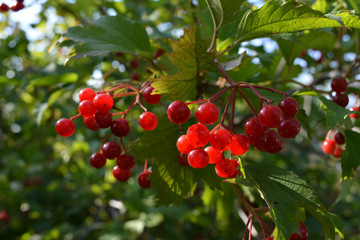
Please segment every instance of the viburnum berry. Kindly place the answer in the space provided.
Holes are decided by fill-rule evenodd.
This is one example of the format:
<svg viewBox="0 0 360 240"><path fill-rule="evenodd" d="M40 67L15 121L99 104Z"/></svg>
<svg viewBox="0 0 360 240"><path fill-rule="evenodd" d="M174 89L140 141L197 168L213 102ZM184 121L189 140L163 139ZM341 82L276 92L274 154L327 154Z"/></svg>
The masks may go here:
<svg viewBox="0 0 360 240"><path fill-rule="evenodd" d="M188 128L187 133L188 140L191 145L195 147L201 147L205 145L209 142L210 137L210 133L207 127L201 124L194 124Z"/></svg>
<svg viewBox="0 0 360 240"><path fill-rule="evenodd" d="M196 115L197 120L202 124L207 125L212 124L216 122L219 116L219 111L216 105L212 103L208 102L209 103L204 103L202 104L197 108Z"/></svg>
<svg viewBox="0 0 360 240"><path fill-rule="evenodd" d="M336 142L334 140L330 139L326 139L322 144L322 149L324 153L328 154L332 154L336 146Z"/></svg>
<svg viewBox="0 0 360 240"><path fill-rule="evenodd" d="M210 145L216 149L222 151L224 151L228 149L230 144L232 140L232 135L227 130L223 129L217 129L210 137Z"/></svg>
<svg viewBox="0 0 360 240"><path fill-rule="evenodd" d="M167 115L170 121L176 124L180 124L184 123L189 119L190 115L190 111L189 107L183 102L178 100L173 102L168 106L167 113Z"/></svg>
<svg viewBox="0 0 360 240"><path fill-rule="evenodd" d="M221 151L220 151L216 149L211 146L209 146L204 149L208 154L209 158L209 162L207 163L212 164L214 164L220 160L222 156L222 155Z"/></svg>
<svg viewBox="0 0 360 240"><path fill-rule="evenodd" d="M117 159L116 163L118 167L124 170L130 169L134 167L135 163L134 157L130 155L128 155L122 154L118 156Z"/></svg>
<svg viewBox="0 0 360 240"><path fill-rule="evenodd" d="M85 117L84 119L84 123L85 127L86 127L91 130L96 131L99 129L99 126L96 121L94 117Z"/></svg>
<svg viewBox="0 0 360 240"><path fill-rule="evenodd" d="M7 4L3 3L0 5L0 12L7 12L10 8Z"/></svg>
<svg viewBox="0 0 360 240"><path fill-rule="evenodd" d="M105 166L106 164L106 157L104 157L104 155L98 152L95 152L97 153L92 154L90 158L90 165L93 167L97 168L101 168Z"/></svg>
<svg viewBox="0 0 360 240"><path fill-rule="evenodd" d="M306 227L303 222L299 220L299 231L301 235L302 239L300 240L307 240L308 236L308 231Z"/></svg>
<svg viewBox="0 0 360 240"><path fill-rule="evenodd" d="M335 135L334 139L335 141L338 145L342 145L345 144L345 137L342 132L337 132Z"/></svg>
<svg viewBox="0 0 360 240"><path fill-rule="evenodd" d="M289 240L302 240L301 236L297 233L292 233L290 236Z"/></svg>
<svg viewBox="0 0 360 240"><path fill-rule="evenodd" d="M82 89L79 93L79 101L81 102L85 100L89 100L93 101L96 95L95 91L93 89L89 88L86 88Z"/></svg>
<svg viewBox="0 0 360 240"><path fill-rule="evenodd" d="M297 119L293 118L287 118L289 119L284 119L280 124L277 129L281 137L286 138L294 138L300 131L301 127L300 123Z"/></svg>
<svg viewBox="0 0 360 240"><path fill-rule="evenodd" d="M280 136L277 131L273 129L269 129L267 132L266 140L264 144L265 151L266 151L269 153L276 153L280 152L283 148L284 146L284 142L282 138Z"/></svg>
<svg viewBox="0 0 360 240"><path fill-rule="evenodd" d="M79 104L78 108L78 112L82 115L80 116L87 117L94 117L92 116L96 113L96 109L93 103L93 101L89 100L84 100Z"/></svg>
<svg viewBox="0 0 360 240"><path fill-rule="evenodd" d="M257 140L262 139L266 136L266 134L267 128L263 126L260 122L258 118L254 117L252 117L245 122L244 126L244 130L246 134L249 138L250 140L253 139Z"/></svg>
<svg viewBox="0 0 360 240"><path fill-rule="evenodd" d="M113 169L113 175L118 181L125 182L131 177L131 171L130 169L124 170L125 169L120 169L116 164Z"/></svg>
<svg viewBox="0 0 360 240"><path fill-rule="evenodd" d="M177 159L179 163L183 166L189 166L188 159L187 161L188 155L189 154L185 154L181 152L180 151L177 155Z"/></svg>
<svg viewBox="0 0 360 240"><path fill-rule="evenodd" d="M130 62L130 68L133 69L137 69L139 67L140 63L138 59L132 59Z"/></svg>
<svg viewBox="0 0 360 240"><path fill-rule="evenodd" d="M342 93L336 93L334 97L331 99L340 106L345 107L348 105L349 101L349 99L347 95Z"/></svg>
<svg viewBox="0 0 360 240"><path fill-rule="evenodd" d="M239 167L239 162L237 160L233 159L230 163L234 165L235 169L235 172L231 175L229 175L229 178L234 178L241 175L241 173L240 169L236 169Z"/></svg>
<svg viewBox="0 0 360 240"><path fill-rule="evenodd" d="M278 104L279 108L283 111L285 117L294 117L297 113L299 109L299 104L295 98L291 97L286 97Z"/></svg>
<svg viewBox="0 0 360 240"><path fill-rule="evenodd" d="M109 111L110 111L113 106L113 101L112 97L108 94L103 93L101 94L96 95L93 101L95 107L98 112L105 113Z"/></svg>
<svg viewBox="0 0 360 240"><path fill-rule="evenodd" d="M131 74L130 77L131 80L138 81L140 78L140 74L135 72Z"/></svg>
<svg viewBox="0 0 360 240"><path fill-rule="evenodd" d="M115 142L111 141L106 143L102 146L102 154L108 159L113 159L120 155L121 151L121 148L119 144Z"/></svg>
<svg viewBox="0 0 360 240"><path fill-rule="evenodd" d="M143 92L143 97L146 103L147 102L149 104L154 104L158 103L161 99L162 96L159 94L152 94L155 89L151 86L149 86L145 88Z"/></svg>
<svg viewBox="0 0 360 240"><path fill-rule="evenodd" d="M189 143L187 135L182 135L178 138L177 143L177 148L181 153L188 154L193 150L195 149L195 147Z"/></svg>
<svg viewBox="0 0 360 240"><path fill-rule="evenodd" d="M5 210L1 210L0 213L0 221L7 224L10 222L10 217L9 213Z"/></svg>
<svg viewBox="0 0 360 240"><path fill-rule="evenodd" d="M241 155L247 152L250 146L250 142L247 136L246 136L242 134L238 134L233 136L232 135L232 140L230 146L229 144L229 149L232 154L237 155Z"/></svg>
<svg viewBox="0 0 360 240"><path fill-rule="evenodd" d="M139 123L142 128L149 131L155 129L158 123L158 119L156 115L154 113L150 112L145 112L141 114L139 118Z"/></svg>
<svg viewBox="0 0 360 240"><path fill-rule="evenodd" d="M72 120L65 118L61 118L56 122L55 127L57 132L60 136L67 137L71 136L74 133L75 129L75 125Z"/></svg>
<svg viewBox="0 0 360 240"><path fill-rule="evenodd" d="M356 119L360 118L360 115L359 115L355 113L353 113L349 114L350 117ZM359 107L352 107L348 110L353 111L359 111Z"/></svg>
<svg viewBox="0 0 360 240"><path fill-rule="evenodd" d="M193 150L188 154L188 162L191 167L196 168L204 168L207 164L208 166L209 158L209 157L207 153L204 149L200 148L197 148Z"/></svg>
<svg viewBox="0 0 360 240"><path fill-rule="evenodd" d="M339 158L342 156L343 149L339 146L335 146L335 148L332 154L334 157Z"/></svg>
<svg viewBox="0 0 360 240"><path fill-rule="evenodd" d="M222 177L223 178L227 178L235 173L236 169L235 165L231 162L233 161L229 159L222 159L218 161L215 166L215 170L218 176Z"/></svg>
<svg viewBox="0 0 360 240"><path fill-rule="evenodd" d="M12 10L16 12L24 8L25 7L23 3L24 2L18 1L15 5L11 7L11 11Z"/></svg>
<svg viewBox="0 0 360 240"><path fill-rule="evenodd" d="M266 127L274 128L278 127L284 118L284 115L281 109L277 106L270 104L261 108L259 113L258 118L261 124Z"/></svg>
<svg viewBox="0 0 360 240"><path fill-rule="evenodd" d="M151 180L149 179L148 178L151 173L150 171L147 171L143 172L139 175L138 180L138 184L139 184L141 188L149 188L151 184Z"/></svg>
<svg viewBox="0 0 360 240"><path fill-rule="evenodd" d="M117 118L112 122L111 129L112 133L116 136L121 137L127 136L129 134L130 130L129 124L127 120L123 118Z"/></svg>
<svg viewBox="0 0 360 240"><path fill-rule="evenodd" d="M95 120L100 128L107 128L111 126L113 121L112 119L112 115L109 111L105 113L97 112L96 112L94 116Z"/></svg>
<svg viewBox="0 0 360 240"><path fill-rule="evenodd" d="M345 78L339 77L340 78L335 78L331 81L331 85L332 91L334 91L338 93L344 92L346 90L347 86L347 82Z"/></svg>

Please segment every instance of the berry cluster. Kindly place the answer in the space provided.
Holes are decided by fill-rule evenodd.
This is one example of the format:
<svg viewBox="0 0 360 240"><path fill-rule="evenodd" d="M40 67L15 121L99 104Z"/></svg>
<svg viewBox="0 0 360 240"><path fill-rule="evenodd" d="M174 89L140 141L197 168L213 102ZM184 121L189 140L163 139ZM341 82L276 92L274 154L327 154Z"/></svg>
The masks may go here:
<svg viewBox="0 0 360 240"><path fill-rule="evenodd" d="M346 90L348 85L346 79L342 77L338 77L340 78L334 78L331 82L331 88L334 93L333 97L332 95L332 100L340 106L345 107L348 105L349 101L349 100L348 96L344 93Z"/></svg>
<svg viewBox="0 0 360 240"><path fill-rule="evenodd" d="M123 142L123 137L127 136L130 132L130 128L129 123L126 119L126 115L135 105L139 105L144 111L139 118L139 125L145 130L149 131L155 129L158 123L158 117L153 113L148 111L142 103L140 96L141 95L146 103L151 104L157 104L161 99L161 95L153 94L154 88L149 83L145 83L140 90L131 85L123 84L106 91L100 91L96 92L89 88L82 89L79 93L79 97L78 114L71 119L63 118L59 119L55 126L57 133L64 137L70 137L75 131L75 125L73 120L79 116L83 117L84 126L91 130L96 131L100 129L111 129L110 134L102 140L99 150L90 157L90 165L95 168L101 168L105 166L108 159L116 159L116 164L113 169L113 176L119 181L127 181L131 175L131 170L135 164L134 156L127 155ZM133 95L137 96L125 111L119 112L111 113L114 103L114 98L124 97ZM150 186L150 180L147 179L151 171L147 171L147 161L146 159L144 172L139 177L138 182L141 187L146 188ZM113 119L113 116L123 115L121 117ZM106 140L113 135L113 141ZM116 142L116 138L120 138L120 144ZM125 90L119 93L115 92L120 89Z"/></svg>
<svg viewBox="0 0 360 240"><path fill-rule="evenodd" d="M17 0L17 3L14 5L10 7L7 4L3 3L0 5L0 12L9 12L7 11L11 10L16 12L24 8L25 7L23 2L25 1L23 0Z"/></svg>
<svg viewBox="0 0 360 240"><path fill-rule="evenodd" d="M338 131L335 135L333 130L330 130L327 135L325 140L323 141L322 146L321 146L324 153L331 155L338 158L342 156L343 147L342 147L345 143L345 138L342 132Z"/></svg>
<svg viewBox="0 0 360 240"><path fill-rule="evenodd" d="M308 238L308 231L306 227L303 222L299 220L299 230L300 234L298 233L292 233L290 236L289 240L307 240Z"/></svg>
<svg viewBox="0 0 360 240"><path fill-rule="evenodd" d="M294 118L299 108L298 102L293 97L286 97L280 102L278 106L271 104L266 105L261 108L257 117L253 117L247 120L244 126L245 134L237 134L233 132L233 125L229 128L223 124L227 108L225 110L221 122L210 131L206 125L214 124L219 119L219 110L215 104L211 103L214 98L187 103L178 100L171 103L168 108L167 115L170 121L176 124L181 124L186 122L190 117L190 110L188 105L193 103L204 102L196 109L196 118L199 122L189 127L186 133L180 136L177 141L177 149L179 150L178 159L179 163L185 166L189 165L194 168L202 168L210 164L215 164L215 171L220 177L227 178L233 178L239 175L240 171L236 169L239 165L238 161L232 159L232 155L241 155L247 152L251 145L261 151L266 151L270 153L278 153L284 146L284 142L282 138L294 138L299 132L301 127L299 121ZM229 150L231 155L230 159L224 157L224 152ZM229 102L235 95L233 90L233 94L229 97ZM234 106L232 116L234 118ZM209 142L210 146L206 146Z"/></svg>

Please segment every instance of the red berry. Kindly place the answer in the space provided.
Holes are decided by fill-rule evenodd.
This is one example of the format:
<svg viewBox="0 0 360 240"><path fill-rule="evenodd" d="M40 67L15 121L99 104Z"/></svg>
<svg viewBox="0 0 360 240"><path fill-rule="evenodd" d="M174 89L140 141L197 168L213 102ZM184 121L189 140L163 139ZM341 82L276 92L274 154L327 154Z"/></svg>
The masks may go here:
<svg viewBox="0 0 360 240"><path fill-rule="evenodd" d="M177 155L177 159L179 163L183 166L189 166L188 159L187 161L188 155L189 154L185 154L181 152L180 151Z"/></svg>
<svg viewBox="0 0 360 240"><path fill-rule="evenodd" d="M360 115L359 115L355 113L353 113L349 114L350 117L356 119L360 118ZM352 111L359 111L359 107L353 107L348 110Z"/></svg>
<svg viewBox="0 0 360 240"><path fill-rule="evenodd" d="M140 64L139 60L135 59L132 59L130 62L130 68L133 69L137 69L138 68Z"/></svg>
<svg viewBox="0 0 360 240"><path fill-rule="evenodd" d="M65 118L61 118L56 122L55 127L57 132L60 136L67 137L71 136L74 133L75 129L75 125L72 120Z"/></svg>
<svg viewBox="0 0 360 240"><path fill-rule="evenodd" d="M250 142L247 136L246 136L242 134L240 134L232 136L232 140L230 145L229 148L230 152L235 155L241 155L247 152L250 146Z"/></svg>
<svg viewBox="0 0 360 240"><path fill-rule="evenodd" d="M237 160L231 160L231 164L233 164L235 168L235 172L231 175L229 175L229 178L234 178L238 176L241 176L241 172L240 169L236 169L239 167L239 164Z"/></svg>
<svg viewBox="0 0 360 240"><path fill-rule="evenodd" d="M216 105L212 103L203 103L197 108L196 115L197 120L202 124L208 125L216 122L219 116L219 111Z"/></svg>
<svg viewBox="0 0 360 240"><path fill-rule="evenodd" d="M112 133L116 136L121 137L127 136L129 134L130 130L129 124L127 120L123 118L117 118L119 119L115 119L112 123L111 128Z"/></svg>
<svg viewBox="0 0 360 240"><path fill-rule="evenodd" d="M86 127L91 130L96 131L99 129L99 126L96 121L94 117L85 118L87 117L84 118L84 123L85 127Z"/></svg>
<svg viewBox="0 0 360 240"><path fill-rule="evenodd" d="M79 104L78 108L78 112L82 115L80 116L87 117L94 117L92 116L96 113L96 109L93 103L93 101L89 100L84 100Z"/></svg>
<svg viewBox="0 0 360 240"><path fill-rule="evenodd" d="M233 161L229 159L222 159L218 161L215 166L215 170L218 176L223 177L221 178L226 178L233 175L235 173L236 169L235 165L231 162Z"/></svg>
<svg viewBox="0 0 360 240"><path fill-rule="evenodd" d="M3 3L0 5L0 12L7 12L10 8L7 4Z"/></svg>
<svg viewBox="0 0 360 240"><path fill-rule="evenodd" d="M126 170L120 169L116 164L113 169L113 175L118 181L125 182L129 179L131 175L131 171L130 169Z"/></svg>
<svg viewBox="0 0 360 240"><path fill-rule="evenodd" d="M110 111L113 105L113 100L111 96L107 94L98 94L94 99L94 105L97 111L102 113L106 113L106 112Z"/></svg>
<svg viewBox="0 0 360 240"><path fill-rule="evenodd" d="M227 130L223 129L217 129L210 137L210 145L216 149L220 151L224 151L228 149L230 144L232 140L232 135Z"/></svg>
<svg viewBox="0 0 360 240"><path fill-rule="evenodd" d="M293 118L287 118L289 119L284 119L280 124L277 129L279 134L284 138L294 138L299 132L301 128L300 122L297 119Z"/></svg>
<svg viewBox="0 0 360 240"><path fill-rule="evenodd" d="M138 81L140 78L140 74L135 72L136 73L132 73L130 77L131 80Z"/></svg>
<svg viewBox="0 0 360 240"><path fill-rule="evenodd" d="M177 141L177 148L181 153L188 154L193 150L196 148L189 143L187 135L183 135L179 137Z"/></svg>
<svg viewBox="0 0 360 240"><path fill-rule="evenodd" d="M346 90L347 86L347 82L345 78L339 77L341 78L334 78L331 83L331 86L332 90L338 93L344 92Z"/></svg>
<svg viewBox="0 0 360 240"><path fill-rule="evenodd" d="M161 99L162 96L159 94L152 94L155 89L151 86L150 86L146 88L145 88L143 92L143 97L146 103L147 102L149 104L154 104L158 103Z"/></svg>
<svg viewBox="0 0 360 240"><path fill-rule="evenodd" d="M216 149L211 146L209 146L205 148L205 150L208 154L209 158L209 164L213 164L217 162L221 159L222 155L221 151L220 151Z"/></svg>
<svg viewBox="0 0 360 240"><path fill-rule="evenodd" d="M297 233L292 233L290 236L289 240L302 240L301 236Z"/></svg>
<svg viewBox="0 0 360 240"><path fill-rule="evenodd" d="M139 123L144 130L151 130L155 129L158 123L158 119L156 115L154 113L150 112L145 112L141 114L139 118Z"/></svg>
<svg viewBox="0 0 360 240"><path fill-rule="evenodd" d="M97 112L96 112L94 116L95 120L100 128L107 128L111 126L113 121L112 119L112 115L109 111L105 113Z"/></svg>
<svg viewBox="0 0 360 240"><path fill-rule="evenodd" d="M339 93L335 93L337 94L333 97L333 101L338 104L338 105L342 107L346 107L348 105L349 101L349 99L347 95L345 94Z"/></svg>
<svg viewBox="0 0 360 240"><path fill-rule="evenodd" d="M86 88L82 89L79 93L79 101L81 102L85 100L89 100L93 101L96 95L95 91L93 89L89 88Z"/></svg>
<svg viewBox="0 0 360 240"><path fill-rule="evenodd" d="M191 145L195 147L201 147L205 145L209 142L210 137L210 133L207 127L201 124L194 124L188 128L187 133L188 140Z"/></svg>
<svg viewBox="0 0 360 240"><path fill-rule="evenodd" d="M340 158L342 155L343 150L340 146L336 146L332 154L334 157Z"/></svg>
<svg viewBox="0 0 360 240"><path fill-rule="evenodd" d="M97 168L101 168L105 166L106 164L106 159L103 154L102 154L98 152L93 154L92 154L90 158L90 165L93 167Z"/></svg>
<svg viewBox="0 0 360 240"><path fill-rule="evenodd" d="M3 211L0 211L0 221L7 224L10 222L10 217L9 213L5 210L1 210Z"/></svg>
<svg viewBox="0 0 360 240"><path fill-rule="evenodd" d="M253 117L249 119L248 119L244 125L244 130L246 134L249 138L251 141L251 139L255 139L256 140L265 138L266 134L267 128L263 126L260 122L258 118L254 117Z"/></svg>
<svg viewBox="0 0 360 240"><path fill-rule="evenodd" d="M116 163L118 167L124 170L132 169L130 168L134 167L135 163L134 157L130 155L129 155L122 154L117 157L117 160Z"/></svg>
<svg viewBox="0 0 360 240"><path fill-rule="evenodd" d="M167 115L170 121L176 124L180 124L184 123L189 119L190 115L190 110L186 104L183 102L178 100L173 102L168 106L167 113Z"/></svg>
<svg viewBox="0 0 360 240"><path fill-rule="evenodd" d="M209 157L206 151L201 148L197 148L193 150L188 154L188 162L191 167L196 168L203 168L207 165L209 161Z"/></svg>
<svg viewBox="0 0 360 240"><path fill-rule="evenodd" d="M143 172L139 175L138 180L138 184L139 184L141 188L149 188L151 184L151 180L148 179L149 176L151 172L150 171L147 171Z"/></svg>
<svg viewBox="0 0 360 240"><path fill-rule="evenodd" d="M161 56L165 53L165 50L161 48L158 48L153 57L153 59L156 59Z"/></svg>
<svg viewBox="0 0 360 240"><path fill-rule="evenodd" d="M265 151L266 151L269 153L276 153L280 152L283 148L284 147L284 143L283 139L279 136L278 132L273 129L270 129L267 131L266 140L264 144Z"/></svg>
<svg viewBox="0 0 360 240"><path fill-rule="evenodd" d="M342 134L344 133L338 132L335 134L334 140L335 138L335 142L339 145L341 145L345 144L345 136Z"/></svg>
<svg viewBox="0 0 360 240"><path fill-rule="evenodd" d="M102 154L108 159L113 159L120 155L121 151L121 148L119 144L115 142L111 141L113 142L108 142L103 145L102 150Z"/></svg>
<svg viewBox="0 0 360 240"><path fill-rule="evenodd" d="M17 4L11 7L11 11L12 10L16 12L24 8L24 4L21 2L17 2Z"/></svg>
<svg viewBox="0 0 360 240"><path fill-rule="evenodd" d="M258 117L261 124L266 127L274 128L278 127L284 118L283 112L282 112L280 108L274 105L270 104L261 108Z"/></svg>
<svg viewBox="0 0 360 240"><path fill-rule="evenodd" d="M326 139L322 144L322 148L323 152L327 154L331 154L333 153L336 146L336 142L334 140L330 139Z"/></svg>
<svg viewBox="0 0 360 240"><path fill-rule="evenodd" d="M296 99L292 97L286 97L279 103L279 107L283 112L285 117L294 117L297 113L299 109L299 105Z"/></svg>
<svg viewBox="0 0 360 240"><path fill-rule="evenodd" d="M299 220L299 231L302 237L302 239L300 240L306 240L308 237L308 231L306 227L303 222Z"/></svg>

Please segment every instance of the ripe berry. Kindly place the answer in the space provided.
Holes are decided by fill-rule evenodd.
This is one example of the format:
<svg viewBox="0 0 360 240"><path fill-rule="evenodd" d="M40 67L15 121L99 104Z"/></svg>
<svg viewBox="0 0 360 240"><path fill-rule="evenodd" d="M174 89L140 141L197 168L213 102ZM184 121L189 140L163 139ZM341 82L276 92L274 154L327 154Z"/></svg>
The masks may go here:
<svg viewBox="0 0 360 240"><path fill-rule="evenodd" d="M360 118L360 115L359 115L355 113L353 113L349 114L350 117L356 119ZM348 110L352 111L359 111L359 107L353 107Z"/></svg>
<svg viewBox="0 0 360 240"><path fill-rule="evenodd" d="M111 96L107 94L98 94L94 99L94 105L97 111L102 113L106 113L106 112L110 111L113 105L113 100Z"/></svg>
<svg viewBox="0 0 360 240"><path fill-rule="evenodd" d="M9 213L5 210L1 210L3 211L0 211L0 221L7 224L10 222L10 217Z"/></svg>
<svg viewBox="0 0 360 240"><path fill-rule="evenodd" d="M93 101L89 100L84 100L79 104L78 108L78 112L82 115L80 116L87 117L94 117L92 116L96 113L96 109L93 103Z"/></svg>
<svg viewBox="0 0 360 240"><path fill-rule="evenodd" d="M196 115L197 120L202 124L208 125L216 122L219 116L219 111L216 105L212 103L203 103L197 108Z"/></svg>
<svg viewBox="0 0 360 240"><path fill-rule="evenodd" d="M179 163L183 166L189 166L188 159L187 161L188 155L181 152L180 151L177 155L177 159Z"/></svg>
<svg viewBox="0 0 360 240"><path fill-rule="evenodd" d="M173 102L168 106L167 113L167 115L170 121L176 124L180 124L184 123L189 119L190 115L190 110L186 104L183 102L178 100Z"/></svg>
<svg viewBox="0 0 360 240"><path fill-rule="evenodd" d="M10 8L7 4L3 3L0 5L0 12L7 12Z"/></svg>
<svg viewBox="0 0 360 240"><path fill-rule="evenodd" d="M217 162L221 159L222 155L221 151L220 151L216 149L211 146L209 146L205 148L205 150L208 154L209 158L209 162L207 163L212 164L213 164Z"/></svg>
<svg viewBox="0 0 360 240"><path fill-rule="evenodd" d="M119 144L115 142L111 141L113 142L108 142L103 145L102 150L102 154L108 159L113 159L120 155L121 151L121 148Z"/></svg>
<svg viewBox="0 0 360 240"><path fill-rule="evenodd" d="M210 137L210 133L207 127L201 124L194 124L188 128L187 133L188 140L191 145L195 147L201 147L205 145L209 142Z"/></svg>
<svg viewBox="0 0 360 240"><path fill-rule="evenodd" d="M126 170L120 169L116 164L113 169L113 175L118 181L125 182L130 178L131 174L131 170L129 169L130 170Z"/></svg>
<svg viewBox="0 0 360 240"><path fill-rule="evenodd" d="M12 10L16 12L24 8L25 7L23 3L18 1L16 4L17 5L12 6L11 9Z"/></svg>
<svg viewBox="0 0 360 240"><path fill-rule="evenodd" d="M91 130L96 131L99 129L99 126L96 121L94 117L88 117L90 118L85 117L84 119L84 123L85 127L86 127Z"/></svg>
<svg viewBox="0 0 360 240"><path fill-rule="evenodd" d="M98 152L97 152L93 154L92 154L90 158L90 165L93 167L97 168L101 168L105 166L106 164L106 159L103 154L102 154Z"/></svg>
<svg viewBox="0 0 360 240"><path fill-rule="evenodd" d="M228 149L230 144L232 140L232 136L227 130L223 129L217 129L210 137L210 145L216 149L220 151L224 151Z"/></svg>
<svg viewBox="0 0 360 240"><path fill-rule="evenodd" d="M299 231L302 237L302 240L306 240L308 237L308 231L306 227L303 222L299 220Z"/></svg>
<svg viewBox="0 0 360 240"><path fill-rule="evenodd" d="M276 153L280 152L283 148L284 147L284 143L283 139L279 136L278 132L273 129L270 129L267 131L266 140L264 144L265 151L266 151L269 153Z"/></svg>
<svg viewBox="0 0 360 240"><path fill-rule="evenodd" d="M333 153L336 146L336 142L334 140L330 139L326 139L322 144L322 148L323 152L327 154L331 154Z"/></svg>
<svg viewBox="0 0 360 240"><path fill-rule="evenodd" d="M130 62L130 68L133 69L137 69L138 68L140 64L139 60L135 59L132 59Z"/></svg>
<svg viewBox="0 0 360 240"><path fill-rule="evenodd" d="M154 113L150 112L145 112L141 114L139 118L139 123L144 130L151 130L155 129L158 123L158 119L156 115Z"/></svg>
<svg viewBox="0 0 360 240"><path fill-rule="evenodd" d="M143 97L145 101L146 102L150 104L154 104L158 103L161 99L162 96L159 94L152 94L155 89L151 86L150 86L146 88L145 88L143 92Z"/></svg>
<svg viewBox="0 0 360 240"><path fill-rule="evenodd" d="M193 150L196 148L189 143L187 135L183 135L179 137L177 141L177 148L181 153L188 154Z"/></svg>
<svg viewBox="0 0 360 240"><path fill-rule="evenodd" d="M277 129L279 134L284 138L294 138L299 132L301 128L300 122L297 119L293 118L287 118L289 119L284 119L280 124L280 125Z"/></svg>
<svg viewBox="0 0 360 240"><path fill-rule="evenodd" d="M153 59L156 59L161 56L165 53L165 50L161 48L158 48L153 57Z"/></svg>
<svg viewBox="0 0 360 240"><path fill-rule="evenodd" d="M286 97L278 104L279 108L283 111L285 117L294 117L297 113L299 109L299 105L296 99L292 97Z"/></svg>
<svg viewBox="0 0 360 240"><path fill-rule="evenodd" d="M344 92L346 90L347 86L347 82L345 78L339 77L341 78L334 78L331 83L332 92L333 91L334 91L338 93Z"/></svg>
<svg viewBox="0 0 360 240"><path fill-rule="evenodd" d="M344 133L338 132L335 134L334 140L335 138L335 142L339 145L341 145L345 144L345 136L342 134Z"/></svg>
<svg viewBox="0 0 360 240"><path fill-rule="evenodd" d="M343 150L340 146L336 146L332 154L334 157L340 158L342 155Z"/></svg>
<svg viewBox="0 0 360 240"><path fill-rule="evenodd" d="M143 172L139 175L138 180L138 184L139 184L141 188L149 188L151 184L151 180L148 179L148 175L149 176L151 172L150 171L146 171L144 172Z"/></svg>
<svg viewBox="0 0 360 240"><path fill-rule="evenodd" d="M234 178L238 176L241 176L241 172L240 169L236 169L240 166L239 165L238 161L233 159L232 161L231 159L231 164L233 164L235 168L235 172L231 175L229 175L229 178Z"/></svg>
<svg viewBox="0 0 360 240"><path fill-rule="evenodd" d="M274 105L270 104L261 108L258 117L261 124L266 127L274 128L278 127L284 118L284 116L282 110L278 107Z"/></svg>
<svg viewBox="0 0 360 240"><path fill-rule="evenodd" d="M130 77L131 80L138 81L140 78L140 74L135 72L136 73L132 73Z"/></svg>
<svg viewBox="0 0 360 240"><path fill-rule="evenodd" d="M218 161L215 166L215 170L218 176L223 177L221 178L226 178L234 174L236 170L236 168L234 164L233 165L232 160L228 159L222 159Z"/></svg>
<svg viewBox="0 0 360 240"><path fill-rule="evenodd" d="M111 130L114 135L119 137L123 137L129 134L130 130L129 124L127 120L123 118L118 118L113 121L111 126Z"/></svg>
<svg viewBox="0 0 360 240"><path fill-rule="evenodd" d="M122 154L117 157L117 160L116 163L118 167L124 170L132 169L130 168L134 167L135 163L134 157L130 155L129 155Z"/></svg>
<svg viewBox="0 0 360 240"><path fill-rule="evenodd" d="M244 125L244 130L246 134L250 139L254 139L258 140L259 139L263 139L266 135L267 128L263 126L260 122L258 118L254 117L248 119Z"/></svg>
<svg viewBox="0 0 360 240"><path fill-rule="evenodd" d="M335 93L337 94L333 97L333 101L339 105L339 106L346 107L348 105L349 101L349 99L347 95L345 94L339 93Z"/></svg>
<svg viewBox="0 0 360 240"><path fill-rule="evenodd" d="M240 134L232 136L232 140L230 146L229 144L229 149L232 154L237 155L241 155L247 152L250 146L250 142L247 136L246 136L242 134Z"/></svg>
<svg viewBox="0 0 360 240"><path fill-rule="evenodd" d="M297 233L292 233L290 236L289 240L302 240L301 236Z"/></svg>
<svg viewBox="0 0 360 240"><path fill-rule="evenodd" d="M65 118L61 118L56 122L55 127L57 132L60 136L67 137L71 136L74 133L75 129L75 125L72 120Z"/></svg>
<svg viewBox="0 0 360 240"><path fill-rule="evenodd" d="M112 119L112 115L109 111L105 113L97 112L96 112L94 116L95 120L100 128L107 128L111 126L113 121Z"/></svg>
<svg viewBox="0 0 360 240"><path fill-rule="evenodd" d="M201 168L205 167L208 163L209 161L209 157L206 151L201 148L197 148L193 150L188 154L188 162L191 167L196 168Z"/></svg>
<svg viewBox="0 0 360 240"><path fill-rule="evenodd" d="M82 89L79 93L79 101L81 102L85 100L89 100L93 101L96 95L95 91L93 89L89 88L86 88Z"/></svg>

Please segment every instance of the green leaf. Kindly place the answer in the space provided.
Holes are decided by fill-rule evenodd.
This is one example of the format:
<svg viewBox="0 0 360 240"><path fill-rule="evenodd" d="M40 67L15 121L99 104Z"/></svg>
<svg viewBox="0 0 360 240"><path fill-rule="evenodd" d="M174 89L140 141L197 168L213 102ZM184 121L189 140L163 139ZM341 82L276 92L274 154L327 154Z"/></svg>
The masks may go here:
<svg viewBox="0 0 360 240"><path fill-rule="evenodd" d="M78 79L78 74L74 73L67 73L63 74L58 74L45 76L37 78L31 80L29 85L34 86L52 86L59 83L72 83L77 81Z"/></svg>
<svg viewBox="0 0 360 240"><path fill-rule="evenodd" d="M216 65L214 62L215 56L215 52L208 53L207 48L209 41L207 40L201 40L200 35L200 31L196 25L192 25L189 29L184 31L184 36L178 41L170 40L170 42L173 52L167 55L171 61L179 70L175 75L162 76L161 78L155 79L152 85L155 89L157 94L168 94L168 97L172 100L182 100L184 101L194 99L197 94L196 89L199 75L203 70L215 71L217 70Z"/></svg>
<svg viewBox="0 0 360 240"><path fill-rule="evenodd" d="M148 35L143 25L126 19L121 16L105 16L93 22L92 25L80 27L69 28L67 32L64 35L65 38L73 40L75 48L73 52L68 55L68 59L76 59L88 56L95 56L111 52L121 52L134 54L138 54L141 52L150 50L150 44Z"/></svg>
<svg viewBox="0 0 360 240"><path fill-rule="evenodd" d="M274 166L263 164L250 164L245 166L245 170L247 175L247 179L237 179L237 182L241 184L244 182L250 183L260 192L270 209L270 213L276 224L280 233L284 235L287 240L289 235L295 230L298 224L298 217L301 207L305 207L319 221L323 228L325 233L330 239L334 239L335 230L331 218L311 187L307 183L292 172Z"/></svg>
<svg viewBox="0 0 360 240"><path fill-rule="evenodd" d="M312 137L312 135L313 129L310 127L309 122L309 116L307 116L304 109L299 109L299 111L296 116L296 118L300 121L301 125L306 131L309 139L313 138Z"/></svg>
<svg viewBox="0 0 360 240"><path fill-rule="evenodd" d="M241 64L243 59L246 55L246 51L244 51L240 56L235 59L234 59L230 61L221 63L222 66L225 71L234 70L232 69L238 68Z"/></svg>
<svg viewBox="0 0 360 240"><path fill-rule="evenodd" d="M336 103L331 100L329 100L324 97L319 95L319 99L320 99L322 103L320 107L326 112L326 129L329 130L331 129L337 124L344 122L346 116L352 112L348 110L336 104Z"/></svg>
<svg viewBox="0 0 360 240"><path fill-rule="evenodd" d="M346 144L345 148L342 154L341 160L341 164L343 173L343 179L348 179L348 178L352 179L353 175L353 171L355 171L360 164L360 150L359 146L360 138L360 134L356 132L348 130L345 130L345 134Z"/></svg>
<svg viewBox="0 0 360 240"><path fill-rule="evenodd" d="M341 184L341 189L339 194L337 198L334 202L330 208L331 209L339 202L343 200L350 192L350 189L353 183L353 179L349 179L349 178L347 179L343 179L342 183Z"/></svg>

